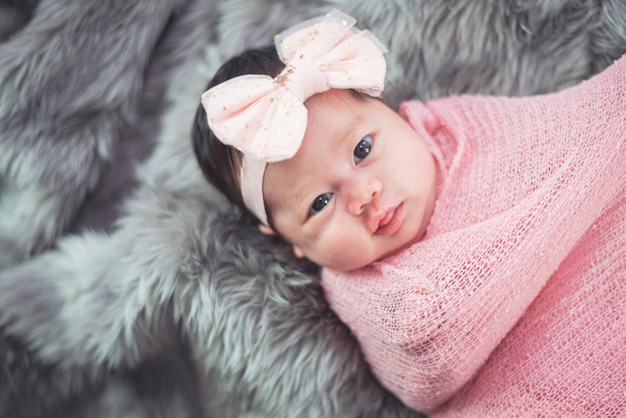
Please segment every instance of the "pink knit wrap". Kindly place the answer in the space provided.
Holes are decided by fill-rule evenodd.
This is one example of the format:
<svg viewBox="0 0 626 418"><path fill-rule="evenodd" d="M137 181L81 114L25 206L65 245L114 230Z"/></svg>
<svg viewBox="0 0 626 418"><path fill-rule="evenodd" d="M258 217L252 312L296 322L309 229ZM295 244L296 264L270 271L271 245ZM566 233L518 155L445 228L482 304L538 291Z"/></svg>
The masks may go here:
<svg viewBox="0 0 626 418"><path fill-rule="evenodd" d="M425 238L399 254L348 274L324 270L322 284L332 309L351 328L375 374L385 386L412 408L438 416L488 417L535 416L623 416L626 412L626 56L602 73L581 84L558 93L528 98L461 96L423 103L413 102L402 104L401 112L429 144L438 165L438 200Z"/></svg>

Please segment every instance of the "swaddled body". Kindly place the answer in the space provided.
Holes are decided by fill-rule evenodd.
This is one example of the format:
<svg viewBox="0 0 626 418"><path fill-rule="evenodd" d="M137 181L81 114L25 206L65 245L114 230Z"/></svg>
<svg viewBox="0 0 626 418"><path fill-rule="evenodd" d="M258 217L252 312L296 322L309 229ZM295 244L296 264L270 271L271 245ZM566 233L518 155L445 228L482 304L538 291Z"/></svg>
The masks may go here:
<svg viewBox="0 0 626 418"><path fill-rule="evenodd" d="M438 166L437 202L425 238L396 255L346 274L324 269L323 284L331 306L355 333L371 366L382 382L413 408L440 416L615 416L626 409L626 183L626 58L622 58L601 74L584 83L555 94L526 98L453 97L424 104L416 102L405 103L400 111L429 144Z"/></svg>

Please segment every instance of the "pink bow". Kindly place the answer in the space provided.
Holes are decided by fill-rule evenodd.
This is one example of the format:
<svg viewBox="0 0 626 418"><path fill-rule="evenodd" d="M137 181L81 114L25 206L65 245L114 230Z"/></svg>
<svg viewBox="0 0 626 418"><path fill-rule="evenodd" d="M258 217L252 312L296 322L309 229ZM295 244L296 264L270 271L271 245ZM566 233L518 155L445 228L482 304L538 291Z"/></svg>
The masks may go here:
<svg viewBox="0 0 626 418"><path fill-rule="evenodd" d="M307 21L293 27L275 37L275 43L279 56L286 67L276 79L263 75L246 75L234 78L212 88L202 95L202 102L206 112L210 128L223 143L234 146L248 157L265 162L281 161L293 157L299 149L305 133L307 121L307 111L303 102L313 95L334 88L359 90L376 97L382 92L386 65L383 54L386 50L374 36L367 31L352 29L355 19L334 9L325 16Z"/></svg>

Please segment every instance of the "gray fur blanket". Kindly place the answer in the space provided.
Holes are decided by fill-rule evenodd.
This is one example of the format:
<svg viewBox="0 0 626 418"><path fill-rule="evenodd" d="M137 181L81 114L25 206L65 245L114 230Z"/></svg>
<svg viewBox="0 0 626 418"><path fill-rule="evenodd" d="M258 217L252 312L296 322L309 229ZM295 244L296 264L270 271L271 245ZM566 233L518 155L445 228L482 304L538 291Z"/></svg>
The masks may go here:
<svg viewBox="0 0 626 418"><path fill-rule="evenodd" d="M626 3L621 0L438 0L289 0L28 0L0 0L0 417L418 417L380 386L370 373L351 334L327 308L314 269L293 261L284 245L257 233L254 227L241 223L237 213L202 177L191 150L190 129L200 95L220 62L248 47L270 44L274 33L336 6L357 18L358 26L371 29L389 48L386 98L393 106L408 98L426 99L457 93L524 95L554 91L589 77L626 51Z"/></svg>

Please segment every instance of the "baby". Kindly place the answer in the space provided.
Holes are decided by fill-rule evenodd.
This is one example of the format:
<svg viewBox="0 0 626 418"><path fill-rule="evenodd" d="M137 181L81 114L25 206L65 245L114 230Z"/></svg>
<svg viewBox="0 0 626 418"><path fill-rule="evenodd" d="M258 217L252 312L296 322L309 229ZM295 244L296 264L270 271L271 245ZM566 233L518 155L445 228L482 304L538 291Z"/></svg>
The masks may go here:
<svg viewBox="0 0 626 418"><path fill-rule="evenodd" d="M227 62L214 76L197 112L193 145L204 173L226 196L253 215L263 233L279 235L293 246L294 253L324 267L322 285L332 308L353 331L378 379L412 408L439 416L612 416L626 410L626 244L626 57L591 80L558 93L530 98L452 97L427 103L405 102L397 114L380 99L385 71L384 49L370 33L353 29L354 19L335 11L277 35L275 47L249 51Z"/></svg>
<svg viewBox="0 0 626 418"><path fill-rule="evenodd" d="M369 33L353 31L354 18L334 12L331 16L313 21L279 35L279 53L296 50L286 43L298 43L304 36L309 42L296 57L282 58L289 63L286 69L273 48L250 51L226 63L211 82L210 86L219 85L204 94L211 131L207 130L207 118L201 108L197 115L194 145L206 175L234 202L249 209L260 223L262 232L278 234L292 244L296 255L308 258L319 265L342 271L354 270L400 250L423 236L434 206L436 173L433 158L426 144L403 118L376 97L381 93L385 72L385 61L382 55L383 48ZM332 49L321 56L306 60L320 45ZM229 143L244 151L247 159L233 147L225 148L221 141L227 136ZM252 159L272 162L258 169ZM306 66L325 66L322 71L309 70ZM284 79L281 87L271 79L276 76ZM303 77L305 87L293 87ZM252 77L247 74L265 74L265 77ZM228 97L226 105L217 98ZM249 196L245 191L248 184L250 178Z"/></svg>

